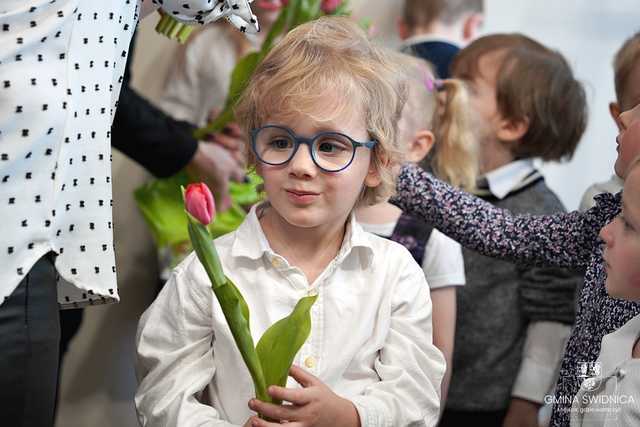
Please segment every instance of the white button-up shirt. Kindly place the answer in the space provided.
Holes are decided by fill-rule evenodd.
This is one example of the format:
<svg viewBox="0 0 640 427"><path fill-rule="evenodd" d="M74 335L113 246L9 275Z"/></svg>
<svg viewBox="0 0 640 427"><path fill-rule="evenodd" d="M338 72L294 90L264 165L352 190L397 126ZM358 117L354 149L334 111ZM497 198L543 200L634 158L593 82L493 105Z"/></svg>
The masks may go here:
<svg viewBox="0 0 640 427"><path fill-rule="evenodd" d="M50 251L57 252L56 267L61 278L57 297L63 308L118 300L112 235L110 130L131 38L138 20L139 0L1 0L0 5L0 231L0 305L12 293L39 258ZM164 0L162 8L183 21L206 21L221 16L219 2L208 0Z"/></svg>
<svg viewBox="0 0 640 427"><path fill-rule="evenodd" d="M634 427L640 425L640 359L633 358L632 354L634 346L640 335L640 316L636 316L630 320L619 329L603 337L600 353L596 363L582 363L584 366L576 366L576 369L584 368L580 375L585 378L572 402L570 427L593 426L618 427Z"/></svg>
<svg viewBox="0 0 640 427"><path fill-rule="evenodd" d="M432 342L431 300L424 274L407 250L399 244L366 232L351 218L339 253L316 280L310 284L301 270L290 265L287 260L271 250L260 224L254 207L241 226L234 232L219 238L215 242L226 275L236 284L251 310L250 325L255 344L268 327L291 312L300 298L315 293L319 296L311 310L312 327L310 335L294 359L294 364L302 366L320 379L339 395L354 402L363 426L434 426L438 419L440 386L445 368L444 358ZM135 399L142 426L224 426L243 425L252 414L246 403L255 395L252 380L233 339L204 269L195 255L191 254L174 272L156 300L141 318L137 335L138 373L141 381ZM208 386L209 404L203 404L202 392ZM290 377L287 387L298 387Z"/></svg>

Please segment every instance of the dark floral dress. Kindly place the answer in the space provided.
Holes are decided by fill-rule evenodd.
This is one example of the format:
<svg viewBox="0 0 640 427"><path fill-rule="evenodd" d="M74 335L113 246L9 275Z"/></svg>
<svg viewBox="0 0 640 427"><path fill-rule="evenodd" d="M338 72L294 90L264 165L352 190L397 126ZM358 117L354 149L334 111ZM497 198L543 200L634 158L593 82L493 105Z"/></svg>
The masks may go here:
<svg viewBox="0 0 640 427"><path fill-rule="evenodd" d="M621 193L614 195L607 193L595 197L596 205L585 213L575 212L543 216L515 215L438 180L418 167L411 165L405 165L399 177L396 194L391 201L405 212L425 220L450 237L467 247L488 256L507 259L520 264L577 268L586 268L585 283L579 299L575 325L567 344L556 389L551 426L568 426L572 402L582 382L579 369L584 363L595 362L599 354L603 336L616 330L640 312L640 304L614 299L607 295L605 287L606 274L602 254L602 242L599 237L599 230L619 214L621 207Z"/></svg>

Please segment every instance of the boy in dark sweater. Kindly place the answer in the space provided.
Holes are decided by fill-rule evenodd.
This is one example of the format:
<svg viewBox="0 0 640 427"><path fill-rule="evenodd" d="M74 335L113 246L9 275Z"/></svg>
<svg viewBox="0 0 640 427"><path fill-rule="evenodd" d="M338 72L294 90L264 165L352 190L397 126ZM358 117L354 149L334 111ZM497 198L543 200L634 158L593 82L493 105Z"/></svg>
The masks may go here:
<svg viewBox="0 0 640 427"><path fill-rule="evenodd" d="M404 0L402 16L398 22L398 35L403 41L402 48L403 52L422 58L434 65L437 76L444 79L450 77L450 65L460 48L475 39L483 21L484 0Z"/></svg>
<svg viewBox="0 0 640 427"><path fill-rule="evenodd" d="M582 279L577 273L557 268L522 268L504 261L489 258L466 249L464 253L467 286L458 290L458 310L451 385L441 426L475 425L490 426L536 425L538 410L555 381L555 375L574 316L574 294ZM561 55L524 36L514 34L489 36L478 39L460 52L452 65L453 76L469 82L472 109L477 112L475 129L480 141L480 173L477 194L495 205L515 213L546 214L565 211L558 198L546 185L543 177L534 165L533 160L559 161L572 155L586 126L586 106L584 90Z"/></svg>

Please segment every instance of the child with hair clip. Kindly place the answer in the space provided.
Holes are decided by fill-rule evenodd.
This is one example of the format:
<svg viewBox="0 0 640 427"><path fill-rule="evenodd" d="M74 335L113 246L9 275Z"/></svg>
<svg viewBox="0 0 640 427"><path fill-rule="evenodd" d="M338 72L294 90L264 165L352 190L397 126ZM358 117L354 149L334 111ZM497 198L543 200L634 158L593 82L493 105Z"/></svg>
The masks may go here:
<svg viewBox="0 0 640 427"><path fill-rule="evenodd" d="M571 427L590 426L633 427L640 425L640 340L640 315L636 315L617 330L603 337L599 356L593 367L595 376L583 382L573 402L571 414ZM612 298L640 303L640 156L629 165L624 185L622 200L622 213L600 231L600 237L604 243L603 258L607 275L605 283L606 292Z"/></svg>
<svg viewBox="0 0 640 427"><path fill-rule="evenodd" d="M278 43L257 68L237 108L237 118L249 133L252 147L248 157L263 180L268 202L254 206L239 229L214 241L226 274L238 287L251 310L250 328L255 343L269 326L290 313L301 296L319 295L311 311L311 333L295 358L286 388L271 386L268 394L288 404L276 405L255 400L253 384L198 258L193 254L178 266L155 302L141 317L137 338L139 385L135 400L142 426L276 426L285 421L295 425L322 427L348 426L434 426L438 420L440 387L445 368L443 354L432 344L431 301L424 273L402 245L366 232L355 220L353 209L362 204L373 204L387 199L395 187L395 172L402 153L396 139L397 122L404 101L399 72L380 49L371 44L357 24L345 17L320 19L295 28Z"/></svg>
<svg viewBox="0 0 640 427"><path fill-rule="evenodd" d="M399 123L399 143L405 145L408 161L433 171L437 176L453 185L471 189L475 184L477 166L476 147L470 127L467 113L468 97L462 82L457 80L435 81L426 61L404 54L391 52L396 64L401 66L409 90ZM356 219L365 230L403 244L422 268L430 290L433 307L433 342L443 353L447 362L447 369L442 385L442 407L446 398L451 371L456 319L456 287L465 285L464 263L460 245L421 220L406 214L387 201L370 206L361 206L356 211Z"/></svg>
<svg viewBox="0 0 640 427"><path fill-rule="evenodd" d="M608 259L603 258L603 249L599 235L600 229L621 213L621 194L604 193L595 197L596 206L583 213L576 212L547 215L517 215L454 188L412 165L405 165L399 178L397 196L391 200L405 211L422 218L462 244L487 256L507 259L521 264L538 265L551 265L586 269L585 282L579 297L576 321L566 347L555 392L551 425L555 427L567 426L570 421L571 407L584 378L581 368L593 364L600 353L601 341L604 336L615 331L640 312L640 304L635 301L624 301L607 295L605 284L607 277ZM640 104L618 116L621 129L618 139L618 154L615 165L615 174L624 179L632 159L640 154ZM618 259L623 264L631 263L630 259Z"/></svg>

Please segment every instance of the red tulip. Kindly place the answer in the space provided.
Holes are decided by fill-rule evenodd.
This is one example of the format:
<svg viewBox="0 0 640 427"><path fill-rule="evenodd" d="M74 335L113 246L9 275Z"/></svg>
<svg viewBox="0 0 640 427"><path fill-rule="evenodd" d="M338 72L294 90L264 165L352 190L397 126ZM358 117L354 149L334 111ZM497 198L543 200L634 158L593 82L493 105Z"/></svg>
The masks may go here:
<svg viewBox="0 0 640 427"><path fill-rule="evenodd" d="M213 196L206 184L202 183L194 183L187 186L184 198L187 212L205 226L212 222L215 218L216 213L215 208L215 204Z"/></svg>
<svg viewBox="0 0 640 427"><path fill-rule="evenodd" d="M333 13L338 7L341 4L342 0L322 0L321 7L321 9L324 13L329 14Z"/></svg>

